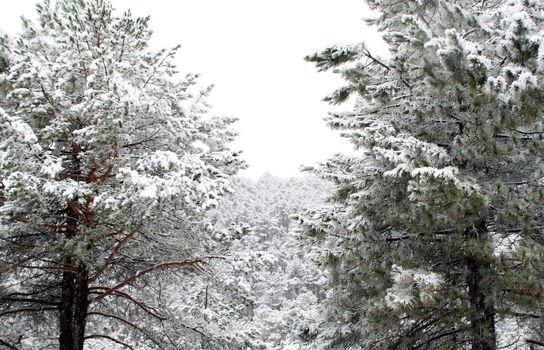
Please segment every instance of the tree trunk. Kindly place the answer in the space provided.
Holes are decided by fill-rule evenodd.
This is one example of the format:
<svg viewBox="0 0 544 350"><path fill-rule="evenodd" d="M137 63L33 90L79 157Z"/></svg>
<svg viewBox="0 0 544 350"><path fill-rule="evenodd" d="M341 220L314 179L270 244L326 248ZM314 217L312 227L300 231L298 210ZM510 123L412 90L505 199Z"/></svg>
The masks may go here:
<svg viewBox="0 0 544 350"><path fill-rule="evenodd" d="M66 269L63 273L62 281L60 307L59 328L59 350L83 350L85 334L85 330L89 301L89 274L87 268L80 263L74 263L73 258L67 257L64 264ZM77 236L78 228L78 221L72 207L68 206L65 237L69 239L73 239Z"/></svg>
<svg viewBox="0 0 544 350"><path fill-rule="evenodd" d="M83 350L85 332L85 328L89 302L88 297L88 272L84 267L80 266L73 271L65 271L63 275L59 325L60 329L59 344L60 342L60 350Z"/></svg>
<svg viewBox="0 0 544 350"><path fill-rule="evenodd" d="M495 310L493 298L489 294L492 289L489 283L489 278L493 272L488 257L481 257L470 255L465 258L467 270L467 278L468 292L470 304L470 318L472 334L472 350L496 350L495 314ZM469 232L467 231L469 239L473 239L481 243L485 242L487 238L486 225L484 220L476 227L472 228Z"/></svg>

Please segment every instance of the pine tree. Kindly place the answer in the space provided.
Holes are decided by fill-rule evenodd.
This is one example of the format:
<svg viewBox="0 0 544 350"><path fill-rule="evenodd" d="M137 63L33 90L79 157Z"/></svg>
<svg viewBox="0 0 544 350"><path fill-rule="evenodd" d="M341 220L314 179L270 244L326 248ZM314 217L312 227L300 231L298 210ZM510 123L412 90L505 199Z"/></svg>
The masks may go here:
<svg viewBox="0 0 544 350"><path fill-rule="evenodd" d="M390 57L383 59L373 54L362 44L345 47L333 47L306 57L321 70L335 69L348 83L325 99L336 104L357 95L354 112L333 114L327 120L331 128L338 129L354 144L358 154L351 156L335 156L314 170L337 185L334 209L307 212L298 217L309 242L320 249L321 260L330 272L333 295L328 314L329 322L321 329L320 340L329 348L418 349L471 348L475 350L497 349L497 330L510 320L525 324L525 330L513 346L539 343L537 328L542 326L544 293L543 282L544 127L543 120L544 82L544 2L522 0L486 1L460 0L368 0L368 5L380 15L367 21L378 27L390 49Z"/></svg>
<svg viewBox="0 0 544 350"><path fill-rule="evenodd" d="M135 336L115 333L114 329L129 329L143 338L137 348L175 348L173 340L160 332L167 319L166 310L159 308L160 283L154 281L172 268L198 269L210 259L195 255L200 233L187 222L201 222L205 210L216 205L217 199L229 189L228 178L243 166L238 153L227 148L236 135L229 127L234 120L207 116L205 100L208 89L194 95L196 77L191 75L179 81L173 60L177 49L155 51L147 47L151 34L147 18L133 18L130 13L115 15L106 0L59 0L52 6L47 0L38 5L39 25L24 19L24 29L13 45L2 41L2 69L0 85L8 90L0 105L0 316L4 325L0 330L0 344L13 348L45 348L58 342L60 349L81 350L87 342L102 340L129 347ZM147 289L157 285L156 296Z"/></svg>

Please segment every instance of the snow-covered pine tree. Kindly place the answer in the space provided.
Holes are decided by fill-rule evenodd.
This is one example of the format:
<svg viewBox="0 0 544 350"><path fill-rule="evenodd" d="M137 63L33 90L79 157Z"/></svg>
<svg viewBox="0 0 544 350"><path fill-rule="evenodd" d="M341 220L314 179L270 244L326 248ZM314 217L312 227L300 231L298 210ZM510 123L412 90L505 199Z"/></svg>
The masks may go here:
<svg viewBox="0 0 544 350"><path fill-rule="evenodd" d="M58 0L52 5L46 0L37 6L39 24L24 19L24 30L11 46L2 41L3 63L9 63L0 76L0 85L7 88L0 112L0 308L0 341L9 348L28 349L55 347L62 349L81 350L85 343L100 339L129 347L136 338L102 325L116 324L115 329L129 329L143 337L138 346L164 349L177 347L170 337L158 334L166 316L151 299L138 299L152 294L131 286L145 284L146 279L174 268L196 268L209 260L204 256L192 256L191 245L202 233L191 228L228 188L227 178L243 166L238 154L227 147L236 135L229 127L234 120L207 116L204 103L206 91L193 96L195 76L178 79L173 60L177 49L154 51L147 46L151 34L147 18L133 18L129 12L116 16L107 0Z"/></svg>
<svg viewBox="0 0 544 350"><path fill-rule="evenodd" d="M358 152L355 156L335 156L315 169L316 173L336 183L335 210L310 211L298 217L309 242L321 248L321 261L330 270L333 295L328 317L330 322L323 326L319 339L330 348L415 349L471 348L475 350L496 350L502 325L512 320L524 326L513 346L517 348L543 342L532 326L542 326L543 313L544 141L543 104L544 98L544 2L528 0L367 0L368 5L379 15L368 22L377 26L390 48L390 57L381 60L362 44L346 47L333 47L306 57L321 70L335 69L348 83L326 99L338 104L353 95L358 96L354 112L330 115L328 124L351 140Z"/></svg>

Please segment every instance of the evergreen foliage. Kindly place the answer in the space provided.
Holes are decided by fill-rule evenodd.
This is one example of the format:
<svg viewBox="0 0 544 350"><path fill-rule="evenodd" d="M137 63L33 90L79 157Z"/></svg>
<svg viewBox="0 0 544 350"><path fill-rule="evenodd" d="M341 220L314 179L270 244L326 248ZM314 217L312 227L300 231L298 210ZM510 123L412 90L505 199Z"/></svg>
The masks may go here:
<svg viewBox="0 0 544 350"><path fill-rule="evenodd" d="M542 342L543 290L544 126L544 2L528 0L479 1L469 0L368 0L368 5L380 15L367 21L382 32L390 50L390 57L383 59L374 55L362 44L346 47L333 47L306 57L321 70L333 69L345 79L346 85L326 98L333 103L340 103L352 95L358 97L354 111L331 115L326 121L352 142L357 151L355 156L335 156L314 169L315 173L335 183L334 209L313 210L297 216L307 242L320 250L320 260L330 273L333 291L328 308L328 321L322 328L316 344L328 348L399 349L496 349L499 344L518 348ZM516 323L518 337L509 343L496 331L510 329Z"/></svg>

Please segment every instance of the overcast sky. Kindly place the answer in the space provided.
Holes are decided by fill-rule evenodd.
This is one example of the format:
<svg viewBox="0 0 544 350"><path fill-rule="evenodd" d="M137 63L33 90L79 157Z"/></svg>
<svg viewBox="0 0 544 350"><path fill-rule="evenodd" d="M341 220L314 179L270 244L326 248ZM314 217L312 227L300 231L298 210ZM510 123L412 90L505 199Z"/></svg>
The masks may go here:
<svg viewBox="0 0 544 350"><path fill-rule="evenodd" d="M182 46L178 59L180 71L202 74L201 83L215 85L211 98L214 114L239 117L240 121L235 125L241 135L235 146L244 151L244 157L251 167L241 175L255 178L265 171L284 177L296 176L301 164L313 164L337 152L350 152L350 145L326 127L323 119L333 108L320 100L343 82L331 74L317 73L313 65L304 61L304 56L333 44L353 44L364 41L375 53L385 55L385 47L377 33L363 23L362 18L370 14L362 0L112 0L113 5L119 12L131 8L134 15L150 15L154 35L152 43L153 47L170 47L178 44ZM20 16L35 17L34 0L4 1L0 15L0 28L13 36L20 28Z"/></svg>

